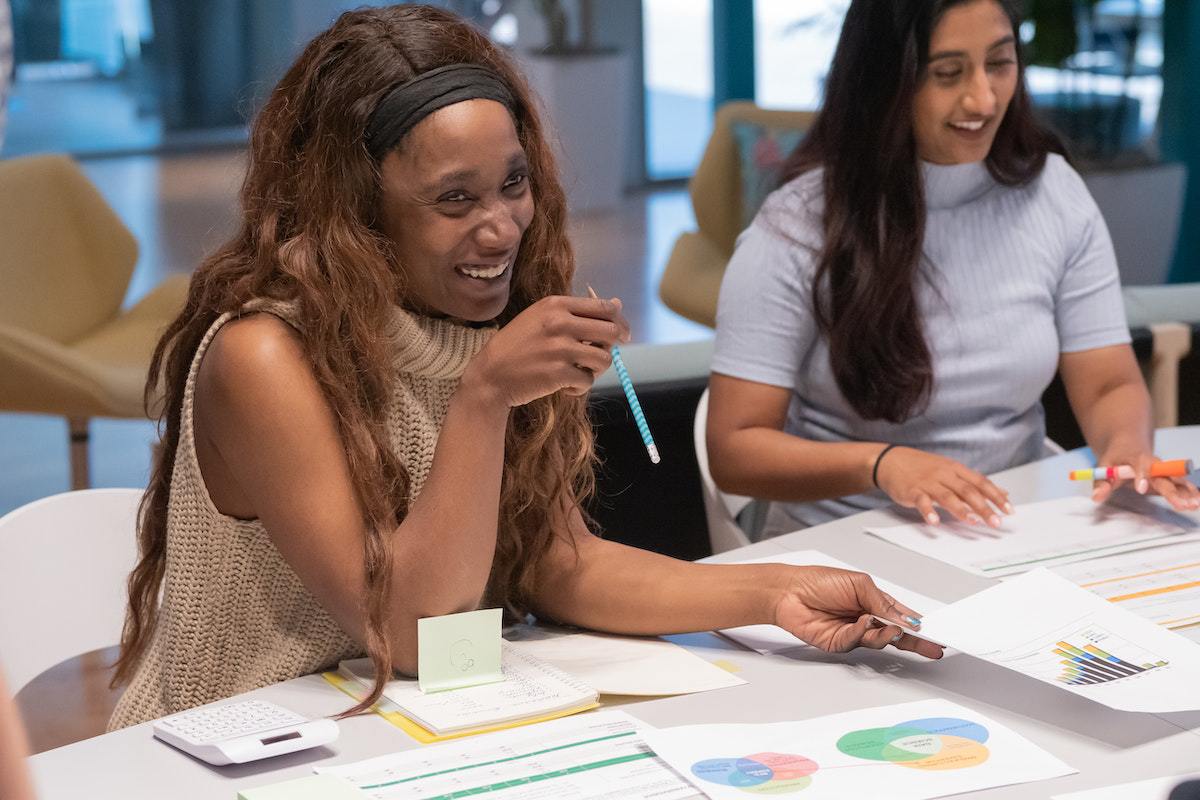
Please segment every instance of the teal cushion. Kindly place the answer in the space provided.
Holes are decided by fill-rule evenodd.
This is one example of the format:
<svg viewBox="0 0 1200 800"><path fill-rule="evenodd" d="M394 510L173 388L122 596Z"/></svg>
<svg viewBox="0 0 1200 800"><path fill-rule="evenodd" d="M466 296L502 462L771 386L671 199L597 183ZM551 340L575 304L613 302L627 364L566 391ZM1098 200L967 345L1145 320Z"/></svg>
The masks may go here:
<svg viewBox="0 0 1200 800"><path fill-rule="evenodd" d="M748 226L769 193L777 188L784 163L803 138L807 130L795 128L770 127L743 121L733 121L732 130L738 148L740 176L742 195L742 227Z"/></svg>

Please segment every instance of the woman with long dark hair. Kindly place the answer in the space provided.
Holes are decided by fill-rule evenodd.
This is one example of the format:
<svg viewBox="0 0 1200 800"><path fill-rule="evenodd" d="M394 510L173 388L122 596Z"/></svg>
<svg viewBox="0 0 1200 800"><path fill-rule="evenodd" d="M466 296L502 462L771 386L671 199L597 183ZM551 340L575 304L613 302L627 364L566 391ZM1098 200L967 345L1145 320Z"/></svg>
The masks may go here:
<svg viewBox="0 0 1200 800"><path fill-rule="evenodd" d="M467 22L433 7L402 5L348 12L309 44L275 89L252 128L240 232L196 270L185 309L167 330L154 355L148 397L161 387L165 428L145 499L117 680L130 682L109 724L120 727L322 669L366 651L380 679L358 711L376 701L391 670L416 670L416 619L491 605L608 631L643 634L712 629L755 622L776 623L826 650L893 645L937 657L941 649L871 620L871 612L901 623L914 615L858 573L812 567L696 565L604 541L588 532L580 505L592 487L593 443L583 395L609 363L609 346L629 338L619 301L570 296L574 259L567 239L563 194L530 92L508 58Z"/></svg>
<svg viewBox="0 0 1200 800"><path fill-rule="evenodd" d="M995 527L1011 509L1006 492L984 475L1037 459L1043 453L1044 419L1039 399L1058 369L1084 433L1100 464L1132 464L1138 491L1159 491L1177 508L1200 508L1200 493L1185 480L1146 479L1153 456L1150 400L1130 346L1112 247L1103 219L1056 137L1036 122L1024 84L1014 0L853 0L847 13L827 81L824 105L809 134L788 163L784 185L772 194L740 240L721 287L708 423L708 443L714 479L726 491L773 500L766 533L793 530L892 502L918 510L926 521L937 524L939 507L957 519ZM1095 500L1104 501L1114 488L1105 482L1094 488Z"/></svg>

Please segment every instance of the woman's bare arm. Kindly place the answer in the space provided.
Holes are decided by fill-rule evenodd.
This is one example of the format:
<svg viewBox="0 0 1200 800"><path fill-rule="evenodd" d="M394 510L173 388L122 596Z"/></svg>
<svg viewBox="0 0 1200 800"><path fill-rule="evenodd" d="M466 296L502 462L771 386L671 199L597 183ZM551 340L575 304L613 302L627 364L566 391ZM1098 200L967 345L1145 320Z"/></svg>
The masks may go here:
<svg viewBox="0 0 1200 800"><path fill-rule="evenodd" d="M215 338L201 365L196 392L195 423L200 465L217 507L227 514L260 519L279 550L318 601L348 633L365 642L363 540L364 523L336 419L307 363L297 334L282 320L262 314L227 324ZM453 395L429 475L407 518L392 533L394 565L390 632L398 668L410 672L415 668L415 619L474 608L481 598L491 567L495 546L507 407L487 400L484 393L466 385Z"/></svg>
<svg viewBox="0 0 1200 800"><path fill-rule="evenodd" d="M0 798L7 800L35 800L33 785L25 761L28 751L28 744L15 705L11 700L2 677L0 677Z"/></svg>

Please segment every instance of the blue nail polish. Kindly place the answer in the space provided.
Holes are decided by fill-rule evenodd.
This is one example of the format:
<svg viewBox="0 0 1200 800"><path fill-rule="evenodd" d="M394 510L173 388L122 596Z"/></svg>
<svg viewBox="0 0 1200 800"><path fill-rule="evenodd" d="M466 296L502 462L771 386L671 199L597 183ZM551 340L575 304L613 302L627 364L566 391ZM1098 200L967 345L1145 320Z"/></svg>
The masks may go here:
<svg viewBox="0 0 1200 800"><path fill-rule="evenodd" d="M903 617L907 623L911 626L915 628L921 626L921 619L916 617L908 616Z"/></svg>

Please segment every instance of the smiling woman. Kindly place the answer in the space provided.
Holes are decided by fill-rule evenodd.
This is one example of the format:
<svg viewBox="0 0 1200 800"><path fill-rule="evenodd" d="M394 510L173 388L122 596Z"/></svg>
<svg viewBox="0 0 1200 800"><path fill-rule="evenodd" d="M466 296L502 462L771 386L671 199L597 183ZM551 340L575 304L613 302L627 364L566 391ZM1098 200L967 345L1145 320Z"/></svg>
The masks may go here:
<svg viewBox="0 0 1200 800"><path fill-rule="evenodd" d="M1020 18L1016 0L854 0L848 9L828 79L824 108L785 169L786 178L741 237L720 292L707 437L714 479L727 492L773 500L765 531L774 535L893 502L916 510L928 524L939 524L942 513L972 524L997 527L1013 509L1003 488L985 476L1041 457L1046 427L1039 398L1058 370L1085 435L1100 463L1132 465L1138 492L1157 491L1179 510L1200 508L1200 492L1184 479L1149 478L1152 454L1149 398L1129 344L1113 251L1103 219L1056 137L1032 117L1017 40ZM1106 501L1115 484L1103 480L1094 487L1094 500Z"/></svg>
<svg viewBox="0 0 1200 800"><path fill-rule="evenodd" d="M437 310L459 319L482 322L497 318L507 304L513 264L521 239L534 214L534 202L528 179L528 164L506 105L493 100L473 99L443 108L428 117L394 150L385 155L381 164L381 230L394 242L397 261L412 295L425 310Z"/></svg>
<svg viewBox="0 0 1200 800"><path fill-rule="evenodd" d="M1010 18L1001 6L993 2L975 2L947 15L934 30L929 41L926 75L914 97L913 109L914 131L920 157L927 162L946 165L978 162L986 159L1018 85L1017 43Z"/></svg>
<svg viewBox="0 0 1200 800"><path fill-rule="evenodd" d="M611 632L666 633L774 622L828 651L893 645L937 657L941 650L901 632L916 614L880 592L865 575L817 567L695 565L604 541L589 532L580 506L592 487L593 444L583 396L610 362L610 347L630 337L619 300L570 296L574 262L567 238L563 194L530 92L506 56L468 23L433 7L407 4L349 12L310 43L273 92L253 127L240 233L196 270L186 307L158 345L150 373L165 389L164 428L139 528L141 558L133 574L118 680L131 680L109 724L121 727L327 667L366 651L380 680L358 711L375 702L391 669L415 671L417 619L489 605ZM876 625L872 613L898 624Z"/></svg>

